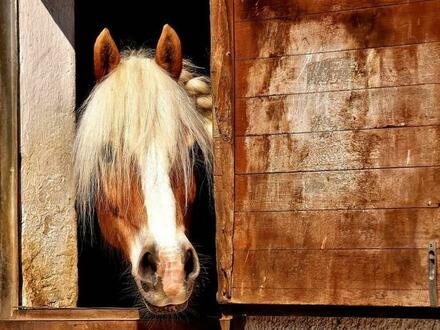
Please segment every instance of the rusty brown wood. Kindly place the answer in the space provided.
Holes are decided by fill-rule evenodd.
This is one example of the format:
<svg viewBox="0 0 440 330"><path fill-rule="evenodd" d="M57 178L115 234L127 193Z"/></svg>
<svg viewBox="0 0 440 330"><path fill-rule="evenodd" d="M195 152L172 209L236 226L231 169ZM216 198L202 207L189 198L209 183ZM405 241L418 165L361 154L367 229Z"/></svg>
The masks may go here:
<svg viewBox="0 0 440 330"><path fill-rule="evenodd" d="M18 57L17 34L17 2L13 0L5 0L0 3L0 80L1 86L0 109L0 319L12 317L13 309L19 305L18 246L18 146L18 84Z"/></svg>
<svg viewBox="0 0 440 330"><path fill-rule="evenodd" d="M192 330L219 329L218 321L193 321L189 322L173 320L148 320L144 321L124 320L38 320L23 320L19 321L15 320L9 321L0 321L0 328L3 330L57 330L61 329L90 330L106 330L111 329L120 330L145 330L149 329L160 330Z"/></svg>
<svg viewBox="0 0 440 330"><path fill-rule="evenodd" d="M107 329L139 330L138 321L116 321L88 320L90 321L60 320L45 321L27 320L20 321L14 320L16 321L0 321L0 328L3 330L53 330L66 329L85 330L109 330Z"/></svg>
<svg viewBox="0 0 440 330"><path fill-rule="evenodd" d="M234 294L231 303L242 304L257 304L280 305L333 305L356 306L388 306L429 307L428 290L376 289L352 289L330 288L308 289L288 288L280 289L266 288L262 289L250 288L234 288Z"/></svg>
<svg viewBox="0 0 440 330"><path fill-rule="evenodd" d="M262 0L258 1L252 0L235 1L236 21L247 20L254 20L284 17L298 18L305 15L361 9L402 4L421 1L422 0L371 0L367 1L363 0L322 0L318 1L302 0Z"/></svg>
<svg viewBox="0 0 440 330"><path fill-rule="evenodd" d="M89 320L116 321L139 320L139 310L135 308L25 308L15 310L13 314L13 319L18 320L52 321L58 320L61 321L66 321L70 320L81 321Z"/></svg>
<svg viewBox="0 0 440 330"><path fill-rule="evenodd" d="M216 240L218 285L217 300L222 303L228 302L231 296L231 278L233 254L232 244L234 211L234 134L233 126L234 102L234 66L233 15L233 0L211 1L211 76L213 95L214 119L214 186L215 206L217 222L216 229Z"/></svg>
<svg viewBox="0 0 440 330"><path fill-rule="evenodd" d="M431 166L440 165L440 127L418 127L390 128L367 130L323 132L315 133L292 134L237 137L235 143L236 173L259 173L353 169L386 168L398 167Z"/></svg>
<svg viewBox="0 0 440 330"><path fill-rule="evenodd" d="M409 249L325 250L277 250L240 251L236 251L234 261L234 286L233 290L234 298L241 302L256 303L263 301L270 303L335 304L366 305L390 305L429 306L429 298L426 279L427 261L426 249ZM267 295L272 292L278 292L279 299L273 294L269 300ZM254 290L253 295L247 290Z"/></svg>
<svg viewBox="0 0 440 330"><path fill-rule="evenodd" d="M438 207L440 203L440 167L420 168L408 168L340 171L308 172L240 175L236 177L236 211L271 211L341 209L401 208L420 207Z"/></svg>
<svg viewBox="0 0 440 330"><path fill-rule="evenodd" d="M231 325L233 317L232 315L228 315L222 314L220 319L219 321L221 330L229 330L231 329Z"/></svg>
<svg viewBox="0 0 440 330"><path fill-rule="evenodd" d="M233 242L232 303L429 306L426 247L428 242L438 240L438 206L440 202L440 155L438 150L440 115L440 38L439 1L410 1L388 0L366 1L282 1L276 0L248 1L235 1L236 18L235 39L236 54L235 65L235 213Z"/></svg>
<svg viewBox="0 0 440 330"><path fill-rule="evenodd" d="M415 248L424 249L429 241L440 241L440 208L390 209L356 210L334 210L271 212L236 212L234 240L234 250L321 249L382 249L403 248L408 249Z"/></svg>
<svg viewBox="0 0 440 330"><path fill-rule="evenodd" d="M417 45L337 52L308 55L290 56L275 58L248 60L241 62L236 68L236 97L251 97L255 96L334 91L402 86L439 83L440 61L440 43L427 43Z"/></svg>
<svg viewBox="0 0 440 330"><path fill-rule="evenodd" d="M37 309L15 309L11 320L0 320L0 329L33 329L37 330L44 329L85 329L161 329L165 330L172 329L180 330L189 329L219 329L219 323L217 319L213 318L200 319L181 321L168 319L158 320L140 320L139 315L139 310L135 308L61 308L57 309L49 308L41 308Z"/></svg>
<svg viewBox="0 0 440 330"><path fill-rule="evenodd" d="M237 136L250 135L311 132L324 131L393 127L435 125L440 125L440 85L436 84L385 88L350 91L296 94L284 96L249 98L242 98L237 100L235 123L235 132Z"/></svg>
<svg viewBox="0 0 440 330"><path fill-rule="evenodd" d="M440 41L440 35L437 31L440 27L440 18L437 14L440 10L440 1L426 1L399 5L318 15L312 15L288 18L253 21L236 22L236 59L271 57L275 56L316 53L331 51L336 51L411 44Z"/></svg>

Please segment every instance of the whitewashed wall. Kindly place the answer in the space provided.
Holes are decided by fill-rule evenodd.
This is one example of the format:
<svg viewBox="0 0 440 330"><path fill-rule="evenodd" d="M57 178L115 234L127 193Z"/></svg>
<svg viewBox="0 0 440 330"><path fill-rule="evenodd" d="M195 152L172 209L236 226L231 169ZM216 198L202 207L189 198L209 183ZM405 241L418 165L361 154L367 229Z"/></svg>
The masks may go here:
<svg viewBox="0 0 440 330"><path fill-rule="evenodd" d="M21 210L22 214L21 231L22 293L22 302L24 306L34 307L39 306L64 307L75 306L77 299L77 263L76 218L74 208L74 192L72 176L72 159L71 148L74 136L75 78L74 26L74 0L20 0L19 4L20 116L21 188Z"/></svg>

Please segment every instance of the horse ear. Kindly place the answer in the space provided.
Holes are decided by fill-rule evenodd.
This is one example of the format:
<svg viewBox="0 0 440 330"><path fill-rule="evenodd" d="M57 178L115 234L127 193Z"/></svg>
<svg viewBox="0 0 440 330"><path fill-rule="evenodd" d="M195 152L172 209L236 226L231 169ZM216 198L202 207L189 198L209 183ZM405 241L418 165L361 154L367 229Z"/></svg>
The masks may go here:
<svg viewBox="0 0 440 330"><path fill-rule="evenodd" d="M97 81L101 80L102 78L116 68L120 61L120 54L118 49L108 29L104 28L97 38L94 45L94 67L95 77Z"/></svg>
<svg viewBox="0 0 440 330"><path fill-rule="evenodd" d="M165 24L158 42L156 49L156 53L155 57L156 63L170 74L175 80L179 79L182 69L182 56L181 43L179 38L177 34L173 28L167 24Z"/></svg>

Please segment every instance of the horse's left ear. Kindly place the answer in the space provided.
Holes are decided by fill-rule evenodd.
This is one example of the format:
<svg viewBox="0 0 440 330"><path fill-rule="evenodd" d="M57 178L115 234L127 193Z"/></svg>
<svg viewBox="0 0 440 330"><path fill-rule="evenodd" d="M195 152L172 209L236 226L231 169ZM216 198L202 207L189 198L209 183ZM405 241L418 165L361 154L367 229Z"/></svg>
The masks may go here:
<svg viewBox="0 0 440 330"><path fill-rule="evenodd" d="M174 29L167 24L164 26L156 48L156 53L155 57L156 63L170 74L175 80L179 79L182 69L182 52L180 39Z"/></svg>

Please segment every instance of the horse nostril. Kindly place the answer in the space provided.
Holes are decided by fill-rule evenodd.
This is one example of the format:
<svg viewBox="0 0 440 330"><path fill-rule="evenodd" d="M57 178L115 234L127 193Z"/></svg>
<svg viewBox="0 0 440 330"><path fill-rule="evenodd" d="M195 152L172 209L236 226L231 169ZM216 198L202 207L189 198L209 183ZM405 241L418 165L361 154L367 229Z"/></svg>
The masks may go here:
<svg viewBox="0 0 440 330"><path fill-rule="evenodd" d="M157 264L153 256L150 252L146 252L141 259L139 267L141 272L144 277L152 276L156 273L157 269Z"/></svg>
<svg viewBox="0 0 440 330"><path fill-rule="evenodd" d="M186 278L192 277L196 277L194 275L198 272L197 261L197 260L194 254L194 250L192 249L188 249L185 255L184 268L186 276Z"/></svg>

